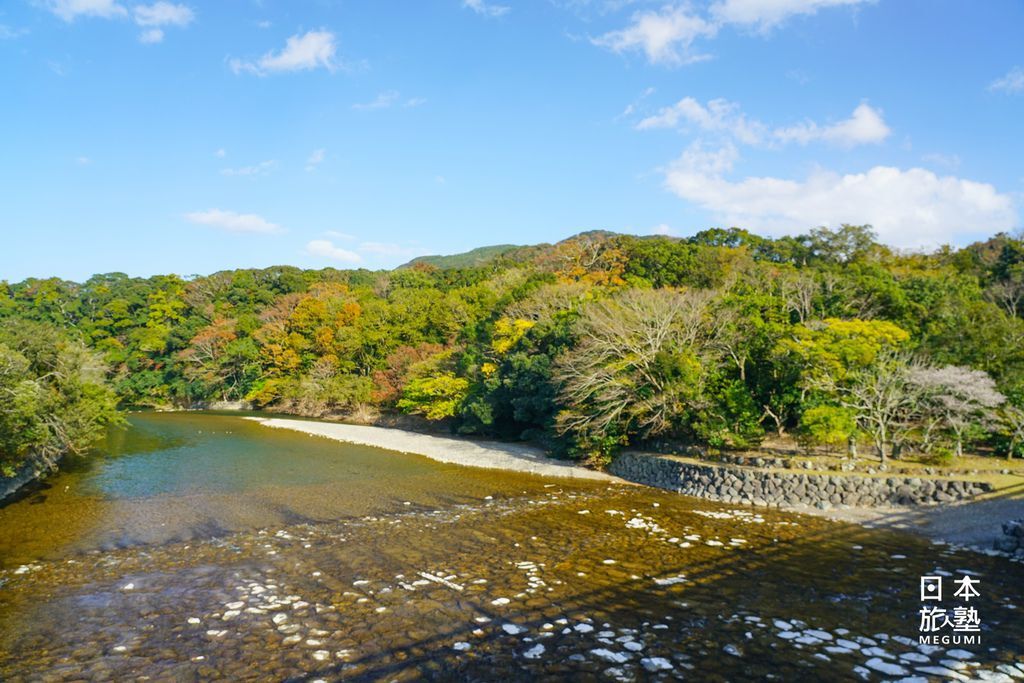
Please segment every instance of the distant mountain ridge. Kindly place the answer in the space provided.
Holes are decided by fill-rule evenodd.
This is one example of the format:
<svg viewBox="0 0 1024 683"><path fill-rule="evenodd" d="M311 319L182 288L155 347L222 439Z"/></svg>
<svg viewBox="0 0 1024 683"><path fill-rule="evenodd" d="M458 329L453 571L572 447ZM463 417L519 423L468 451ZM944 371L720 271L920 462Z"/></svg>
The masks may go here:
<svg viewBox="0 0 1024 683"><path fill-rule="evenodd" d="M441 269L478 267L506 257L516 258L516 253L524 258L530 258L543 251L566 242L579 241L600 241L619 236L619 233L605 230L589 230L571 236L552 245L548 243L529 245L500 244L480 247L464 252L447 255L431 255L419 256L397 267L397 269L412 267L416 265L428 265ZM638 239L644 239L641 235Z"/></svg>
<svg viewBox="0 0 1024 683"><path fill-rule="evenodd" d="M483 265L521 248L522 245L502 244L475 248L469 251L450 255L429 255L417 257L402 265L398 268L406 268L422 264L430 265L440 269L475 267Z"/></svg>

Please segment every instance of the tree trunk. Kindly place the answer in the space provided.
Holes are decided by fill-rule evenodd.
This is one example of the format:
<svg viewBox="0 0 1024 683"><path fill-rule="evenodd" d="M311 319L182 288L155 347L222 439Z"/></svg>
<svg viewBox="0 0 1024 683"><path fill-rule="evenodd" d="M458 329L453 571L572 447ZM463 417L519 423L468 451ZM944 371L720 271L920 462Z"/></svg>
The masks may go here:
<svg viewBox="0 0 1024 683"><path fill-rule="evenodd" d="M857 443L856 438L851 436L848 440L848 457L852 459L856 459L858 455L857 448Z"/></svg>
<svg viewBox="0 0 1024 683"><path fill-rule="evenodd" d="M962 438L958 437L956 444L956 457L963 457L963 442Z"/></svg>
<svg viewBox="0 0 1024 683"><path fill-rule="evenodd" d="M879 457L880 463L885 464L886 460L886 444L884 440L879 440L876 444L877 449Z"/></svg>

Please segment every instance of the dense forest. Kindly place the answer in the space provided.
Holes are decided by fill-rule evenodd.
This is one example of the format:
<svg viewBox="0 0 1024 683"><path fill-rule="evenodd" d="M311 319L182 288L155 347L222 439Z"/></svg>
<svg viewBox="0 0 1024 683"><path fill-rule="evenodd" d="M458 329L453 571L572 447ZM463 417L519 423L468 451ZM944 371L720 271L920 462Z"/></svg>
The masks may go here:
<svg viewBox="0 0 1024 683"><path fill-rule="evenodd" d="M70 411L53 397L71 394L82 411L79 425L109 422L113 403L128 406L183 407L237 400L281 412L371 421L381 414L412 413L461 433L540 441L555 453L600 466L623 447L670 441L716 449L753 448L768 435L792 434L807 446L869 451L881 459L915 453L949 461L968 447L1013 457L1024 449L1024 241L1004 234L960 249L944 248L930 254L898 253L878 243L868 226L845 226L771 240L737 229L704 231L690 238L638 237L593 231L553 245L490 248L461 259L422 259L392 271L276 268L226 271L207 276L134 278L118 273L98 275L81 284L52 278L0 284L0 393L0 449L8 466L33 450L76 449L93 434L83 426L65 435L41 416Z"/></svg>

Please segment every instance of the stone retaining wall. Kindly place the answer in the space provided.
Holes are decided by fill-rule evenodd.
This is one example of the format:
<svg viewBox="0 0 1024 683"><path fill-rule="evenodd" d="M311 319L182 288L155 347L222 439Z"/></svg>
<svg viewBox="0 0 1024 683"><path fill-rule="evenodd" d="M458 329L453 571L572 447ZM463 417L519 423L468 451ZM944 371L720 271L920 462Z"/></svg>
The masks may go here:
<svg viewBox="0 0 1024 683"><path fill-rule="evenodd" d="M914 506L967 500L992 489L991 484L970 481L908 477L865 477L847 474L837 475L792 473L744 467L689 463L670 458L636 453L624 453L617 457L608 469L611 473L628 480L689 495L732 503L750 503L758 505L807 505L825 509L840 505L853 506Z"/></svg>

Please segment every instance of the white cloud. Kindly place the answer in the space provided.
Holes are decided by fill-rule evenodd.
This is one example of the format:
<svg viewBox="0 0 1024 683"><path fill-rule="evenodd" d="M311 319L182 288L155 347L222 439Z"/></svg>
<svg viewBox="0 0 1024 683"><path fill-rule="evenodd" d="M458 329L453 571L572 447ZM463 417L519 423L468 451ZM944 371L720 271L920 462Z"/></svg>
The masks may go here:
<svg viewBox="0 0 1024 683"><path fill-rule="evenodd" d="M837 6L851 6L875 2L875 0L715 0L703 15L686 2L667 4L658 11L635 12L626 28L606 33L590 41L596 45L607 48L619 53L638 50L643 52L650 63L671 66L679 66L709 59L710 55L692 51L693 45L698 39L715 37L723 27L730 26L748 27L765 33L792 16L814 14L820 9Z"/></svg>
<svg viewBox="0 0 1024 683"><path fill-rule="evenodd" d="M210 209L205 211L186 213L185 218L190 222L217 228L235 233L269 234L283 232L283 228L276 224L269 222L257 214L241 214L231 211L216 209Z"/></svg>
<svg viewBox="0 0 1024 683"><path fill-rule="evenodd" d="M647 87L636 100L627 105L624 109L614 120L616 122L630 116L635 113L641 101L652 95L656 91L654 87Z"/></svg>
<svg viewBox="0 0 1024 683"><path fill-rule="evenodd" d="M220 173L225 176L260 176L267 175L276 164L275 160L266 160L254 165L247 166L236 168L225 168L221 169Z"/></svg>
<svg viewBox="0 0 1024 683"><path fill-rule="evenodd" d="M326 153L325 149L321 148L313 150L306 162L305 170L311 172L320 164L324 161Z"/></svg>
<svg viewBox="0 0 1024 683"><path fill-rule="evenodd" d="M939 177L933 172L920 168L901 169L877 165L864 173L842 174L818 169L802 181L770 177L748 177L737 182L724 178L737 157L735 149L729 146L709 152L695 144L670 166L666 174L666 186L676 195L705 209L727 224L777 234L800 232L814 226L847 223L873 225L882 241L897 247L917 248L957 242L973 233L1011 231L1019 225L1019 216L1010 196L998 192L992 185L950 176Z"/></svg>
<svg viewBox="0 0 1024 683"><path fill-rule="evenodd" d="M349 263L356 263L362 260L361 256L355 252L338 247L328 240L312 240L306 244L306 253L310 255L322 258Z"/></svg>
<svg viewBox="0 0 1024 683"><path fill-rule="evenodd" d="M991 91L1000 91L1010 93L1018 93L1024 91L1024 68L1018 66L1013 68L1004 76L992 82L987 88Z"/></svg>
<svg viewBox="0 0 1024 683"><path fill-rule="evenodd" d="M674 234L673 228L664 223L658 225L651 228L650 233L656 235L669 236Z"/></svg>
<svg viewBox="0 0 1024 683"><path fill-rule="evenodd" d="M705 106L692 97L685 97L675 104L661 109L655 114L642 119L635 127L640 130L663 128L675 128L685 124L690 124L706 132L723 133L747 145L768 145L794 142L805 145L814 141L821 141L844 147L883 142L892 132L882 118L881 112L864 103L858 106L848 118L833 124L823 126L809 120L786 128L772 128L756 119L748 119L740 109L739 105L723 99L712 99Z"/></svg>
<svg viewBox="0 0 1024 683"><path fill-rule="evenodd" d="M113 18L127 16L128 11L114 0L51 0L47 4L48 9L54 14L66 22L70 22L81 16L105 18Z"/></svg>
<svg viewBox="0 0 1024 683"><path fill-rule="evenodd" d="M225 158L227 154L226 150L223 148L219 148L214 153L215 157L220 158Z"/></svg>
<svg viewBox="0 0 1024 683"><path fill-rule="evenodd" d="M172 25L182 27L186 26L194 20L194 13L187 5L159 1L149 5L137 5L133 7L133 17L136 24L143 27Z"/></svg>
<svg viewBox="0 0 1024 683"><path fill-rule="evenodd" d="M922 160L931 164L949 169L955 169L959 167L961 163L960 157L955 154L930 153L922 155Z"/></svg>
<svg viewBox="0 0 1024 683"><path fill-rule="evenodd" d="M410 258L416 256L425 254L426 250L421 247L413 246L406 246L393 243L373 242L361 242L359 246L360 251L376 255L382 257L399 257Z"/></svg>
<svg viewBox="0 0 1024 683"><path fill-rule="evenodd" d="M352 241L356 240L356 237L350 234L338 231L332 230L328 230L324 232L326 236L347 241Z"/></svg>
<svg viewBox="0 0 1024 683"><path fill-rule="evenodd" d="M427 102L426 98L418 97L414 97L403 100L400 93L394 90L389 90L378 93L374 99L368 102L352 104L351 109L359 111L370 111L382 109L387 109L399 104L404 107L409 108L419 107Z"/></svg>
<svg viewBox="0 0 1024 683"><path fill-rule="evenodd" d="M14 39L28 33L28 29L22 28L16 29L4 24L0 24L0 39L4 40L9 39Z"/></svg>
<svg viewBox="0 0 1024 683"><path fill-rule="evenodd" d="M766 136L767 126L755 120L748 120L740 110L739 105L723 99L714 99L709 101L706 106L691 97L685 97L672 106L662 108L654 115L642 119L635 127L640 130L663 128L674 128L684 123L692 124L704 131L713 132L725 132L746 144L761 144Z"/></svg>
<svg viewBox="0 0 1024 683"><path fill-rule="evenodd" d="M707 59L707 55L691 54L692 43L699 37L713 37L717 31L717 26L679 6L675 7L668 6L659 11L640 12L633 15L630 25L623 29L610 32L591 40L594 44L619 53L641 50L651 63L677 66Z"/></svg>
<svg viewBox="0 0 1024 683"><path fill-rule="evenodd" d="M78 165L83 166L90 165L92 162L91 158L84 156L78 156L75 160Z"/></svg>
<svg viewBox="0 0 1024 683"><path fill-rule="evenodd" d="M891 131L884 121L881 112L862 102L853 112L849 118L827 126L820 126L813 122L805 122L788 128L778 129L772 132L776 139L784 143L794 141L800 144L807 144L813 141L822 141L845 147L850 147L862 144L874 144L882 142L890 135Z"/></svg>
<svg viewBox="0 0 1024 683"><path fill-rule="evenodd" d="M463 0L462 7L470 9L476 13L484 16L497 17L507 14L512 9L508 6L489 3L484 0Z"/></svg>
<svg viewBox="0 0 1024 683"><path fill-rule="evenodd" d="M163 29L148 29L139 34L139 41L144 44L154 44L162 42L164 35Z"/></svg>
<svg viewBox="0 0 1024 683"><path fill-rule="evenodd" d="M289 72L322 68L332 71L340 66L335 62L336 45L334 33L324 30L317 30L289 37L284 48L277 52L272 51L268 52L254 62L235 59L229 60L229 66L235 73L248 72L261 76L271 73Z"/></svg>
<svg viewBox="0 0 1024 683"><path fill-rule="evenodd" d="M379 93L372 101L364 103L357 103L350 106L353 110L365 111L389 108L399 101L400 95L397 91L392 90Z"/></svg>
<svg viewBox="0 0 1024 683"><path fill-rule="evenodd" d="M762 31L766 31L780 24L790 17L798 15L813 15L820 9L839 6L853 6L876 1L874 0L718 0L711 5L710 14L720 24L733 24L750 26Z"/></svg>

